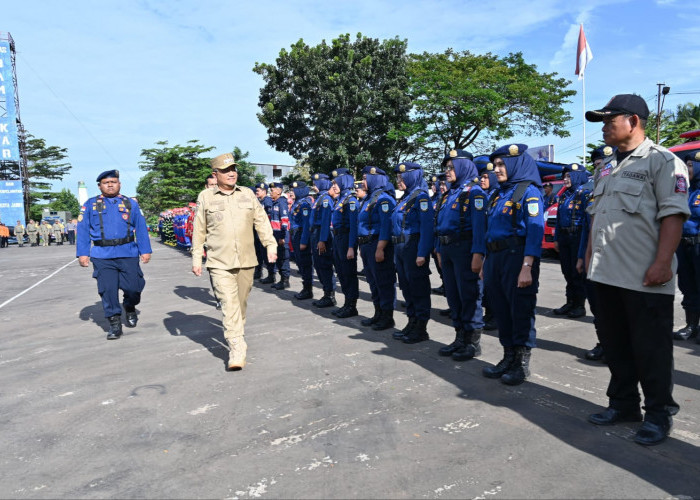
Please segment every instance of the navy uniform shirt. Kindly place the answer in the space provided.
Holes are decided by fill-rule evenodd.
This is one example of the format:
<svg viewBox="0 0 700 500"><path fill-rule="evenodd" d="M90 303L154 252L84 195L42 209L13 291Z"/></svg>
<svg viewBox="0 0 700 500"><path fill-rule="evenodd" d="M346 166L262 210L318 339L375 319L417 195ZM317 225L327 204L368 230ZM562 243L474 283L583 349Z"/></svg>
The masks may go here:
<svg viewBox="0 0 700 500"><path fill-rule="evenodd" d="M500 188L489 203L488 214L488 223L486 235L486 242L492 242L514 236L525 237L525 256L541 257L541 248L544 231L543 202L540 191L535 185L529 184L522 199L522 207L517 208L515 228L512 223L512 215L515 204L520 204L521 200L511 200L518 185L516 184L506 188Z"/></svg>
<svg viewBox="0 0 700 500"><path fill-rule="evenodd" d="M389 241L392 233L391 224L391 214L396 204L396 200L384 191L380 189L366 196L361 203L358 215L358 236L378 235L379 240Z"/></svg>
<svg viewBox="0 0 700 500"><path fill-rule="evenodd" d="M585 216L584 212L587 207L588 191L579 187L575 189L567 189L559 198L557 216L557 228L576 228L581 227L584 222ZM557 241L557 231L555 231L554 240Z"/></svg>
<svg viewBox="0 0 700 500"><path fill-rule="evenodd" d="M331 225L334 231L338 230L345 231L349 234L348 248L355 247L357 236L357 216L359 209L359 202L349 189L342 192L339 196L338 200L333 208L331 215Z"/></svg>
<svg viewBox="0 0 700 500"><path fill-rule="evenodd" d="M302 233L306 227L307 233L310 221L311 211L313 204L313 199L310 195L306 197L302 198L295 201L291 208L290 221L292 231L302 230Z"/></svg>
<svg viewBox="0 0 700 500"><path fill-rule="evenodd" d="M433 223L434 214L432 202L427 192L419 188L410 193L406 193L394 209L391 216L393 236L399 236L403 234L407 239L409 235L420 234L417 256L425 258L430 254L433 248L434 232Z"/></svg>
<svg viewBox="0 0 700 500"><path fill-rule="evenodd" d="M697 236L700 232L700 188L691 191L688 197L689 208L690 210L690 216L683 226L683 236Z"/></svg>
<svg viewBox="0 0 700 500"><path fill-rule="evenodd" d="M285 238L289 227L288 204L287 197L281 196L272 202L272 207L270 215L270 221L273 231L274 238L278 241Z"/></svg>
<svg viewBox="0 0 700 500"><path fill-rule="evenodd" d="M438 204L437 213L437 220L435 230L436 234L440 236L458 234L463 232L472 231L472 246L471 253L485 254L486 250L484 237L486 228L486 207L487 197L485 191L478 185L470 182L466 185L454 188L445 193ZM460 204L460 194L464 202ZM439 245L436 251L440 252Z"/></svg>
<svg viewBox="0 0 700 500"><path fill-rule="evenodd" d="M319 242L326 242L329 240L330 230L330 226L332 211L335 205L335 202L331 195L326 191L320 191L312 212L311 227L319 231Z"/></svg>
<svg viewBox="0 0 700 500"><path fill-rule="evenodd" d="M89 256L94 258L105 259L135 257L152 252L145 219L136 200L120 195L111 198L99 196L88 199L82 207L78 219L76 249L76 256ZM101 240L114 240L132 237L135 232L135 241L114 246L91 246L91 242ZM102 205L102 229L101 231L99 205Z"/></svg>

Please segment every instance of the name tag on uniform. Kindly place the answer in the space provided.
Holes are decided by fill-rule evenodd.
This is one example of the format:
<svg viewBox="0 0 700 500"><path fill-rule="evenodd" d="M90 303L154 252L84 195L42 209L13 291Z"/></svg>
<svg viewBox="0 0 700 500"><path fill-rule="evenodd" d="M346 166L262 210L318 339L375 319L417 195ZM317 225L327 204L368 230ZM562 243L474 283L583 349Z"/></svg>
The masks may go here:
<svg viewBox="0 0 700 500"><path fill-rule="evenodd" d="M629 171L625 171L621 174L623 178L628 178L639 181L645 181L646 179L646 174L638 172Z"/></svg>

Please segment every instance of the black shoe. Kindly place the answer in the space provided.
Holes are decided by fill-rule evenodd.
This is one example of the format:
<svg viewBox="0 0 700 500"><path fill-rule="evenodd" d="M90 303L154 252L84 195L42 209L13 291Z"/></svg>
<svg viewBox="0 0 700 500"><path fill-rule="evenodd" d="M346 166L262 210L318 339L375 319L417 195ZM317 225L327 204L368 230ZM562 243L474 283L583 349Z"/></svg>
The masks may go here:
<svg viewBox="0 0 700 500"><path fill-rule="evenodd" d="M356 300L348 300L345 306L341 310L341 311L336 314L336 317L341 319L346 318L357 316L359 314L356 307Z"/></svg>
<svg viewBox="0 0 700 500"><path fill-rule="evenodd" d="M287 288L290 286L288 277L284 278L281 278L280 281L273 285L271 287L277 290L283 290Z"/></svg>
<svg viewBox="0 0 700 500"><path fill-rule="evenodd" d="M357 273L358 276L366 276L364 269L360 270Z"/></svg>
<svg viewBox="0 0 700 500"><path fill-rule="evenodd" d="M134 311L130 312L126 312L125 319L125 323L127 327L133 328L137 326L138 318L137 313Z"/></svg>
<svg viewBox="0 0 700 500"><path fill-rule="evenodd" d="M665 440L670 434L672 426L672 417L664 417L664 422L660 424L652 422L646 419L634 437L634 441L640 445L649 446L659 444Z"/></svg>
<svg viewBox="0 0 700 500"><path fill-rule="evenodd" d="M259 282L262 284L271 284L275 283L275 278L273 274L269 274L266 278L261 279Z"/></svg>
<svg viewBox="0 0 700 500"><path fill-rule="evenodd" d="M107 337L108 340L112 340L120 338L122 334L121 315L115 315L108 318L110 324L109 331Z"/></svg>
<svg viewBox="0 0 700 500"><path fill-rule="evenodd" d="M466 361L481 355L481 351L480 340L482 332L481 330L475 330L471 332L465 332L464 337L464 342L465 344L464 349L458 350L452 354L452 359L455 361Z"/></svg>
<svg viewBox="0 0 700 500"><path fill-rule="evenodd" d="M402 339L403 343L408 344L413 344L429 340L429 335L426 328L428 322L425 320L416 319L413 329Z"/></svg>
<svg viewBox="0 0 700 500"><path fill-rule="evenodd" d="M332 315L336 316L345 310L347 306L345 303L342 307L334 309L331 313Z"/></svg>
<svg viewBox="0 0 700 500"><path fill-rule="evenodd" d="M262 277L262 273L261 269L255 269L253 279L256 280L260 279Z"/></svg>
<svg viewBox="0 0 700 500"><path fill-rule="evenodd" d="M642 415L639 409L622 411L609 407L607 409L599 413L589 415L588 420L591 423L602 426L607 426L615 424L619 422L637 422L642 421Z"/></svg>
<svg viewBox="0 0 700 500"><path fill-rule="evenodd" d="M335 306L336 302L333 291L329 294L325 294L320 300L312 302L312 305L319 308L325 308Z"/></svg>
<svg viewBox="0 0 700 500"><path fill-rule="evenodd" d="M569 318L573 318L572 319L576 318L583 317L586 315L586 311L585 306L575 306L565 315Z"/></svg>
<svg viewBox="0 0 700 500"><path fill-rule="evenodd" d="M687 340L696 337L698 334L699 327L700 315L691 311L685 311L686 322L686 326L678 331L674 332L674 340Z"/></svg>
<svg viewBox="0 0 700 500"><path fill-rule="evenodd" d="M374 316L361 320L361 324L364 326L370 326L376 323L379 319L381 315L381 310L378 306L374 306L375 308Z"/></svg>
<svg viewBox="0 0 700 500"><path fill-rule="evenodd" d="M312 286L305 286L301 291L295 294L294 293L294 298L298 300L305 300L313 298Z"/></svg>
<svg viewBox="0 0 700 500"><path fill-rule="evenodd" d="M382 310L379 319L372 325L372 329L378 331L393 328L395 324L393 317L393 308L388 310Z"/></svg>
<svg viewBox="0 0 700 500"><path fill-rule="evenodd" d="M464 340L465 332L461 329L456 329L456 333L455 340L451 344L441 347L438 352L440 356L450 356L457 351L464 349L465 345Z"/></svg>
<svg viewBox="0 0 700 500"><path fill-rule="evenodd" d="M409 317L407 323L403 329L396 331L392 334L392 337L397 340L403 340L411 331L414 327L416 323L417 319L414 317Z"/></svg>
<svg viewBox="0 0 700 500"><path fill-rule="evenodd" d="M565 315L569 313L573 308L574 306L573 301L569 300L567 300L566 304L565 304L559 308L555 309L552 310L552 313L556 315Z"/></svg>
<svg viewBox="0 0 700 500"><path fill-rule="evenodd" d="M436 288L432 288L431 291L433 294L440 295L444 296L445 294L444 285L440 285L442 286Z"/></svg>
<svg viewBox="0 0 700 500"><path fill-rule="evenodd" d="M215 306L217 310L221 310L222 306L221 302L217 300Z"/></svg>
<svg viewBox="0 0 700 500"><path fill-rule="evenodd" d="M450 316L451 312L451 311L449 308L444 310L440 310L438 314L441 316Z"/></svg>
<svg viewBox="0 0 700 500"><path fill-rule="evenodd" d="M487 367L483 367L482 372L483 376L490 378L499 378L508 371L515 358L515 347L503 347L504 352L503 357L495 366Z"/></svg>
<svg viewBox="0 0 700 500"><path fill-rule="evenodd" d="M531 354L531 349L524 346L515 346L515 357L508 370L500 378L501 382L507 385L518 385L523 383L530 375L529 365Z"/></svg>
<svg viewBox="0 0 700 500"><path fill-rule="evenodd" d="M598 342L595 347L585 353L585 358L592 361L598 361L602 359L603 357L603 351L602 346Z"/></svg>

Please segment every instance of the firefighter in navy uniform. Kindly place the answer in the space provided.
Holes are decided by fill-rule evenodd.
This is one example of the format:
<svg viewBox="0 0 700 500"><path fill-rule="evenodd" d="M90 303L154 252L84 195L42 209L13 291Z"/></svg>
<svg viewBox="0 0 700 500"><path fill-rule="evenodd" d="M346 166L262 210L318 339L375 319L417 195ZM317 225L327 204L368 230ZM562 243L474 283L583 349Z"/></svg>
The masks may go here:
<svg viewBox="0 0 700 500"><path fill-rule="evenodd" d="M279 182L271 182L269 186L271 194L272 204L272 208L270 216L270 221L273 231L273 235L278 244L277 253L277 260L273 267L277 269L280 275L280 280L272 285L273 289L282 290L289 288L290 264L288 245L289 218L288 211L289 206L287 198L282 195L283 185ZM274 280L274 271L272 275Z"/></svg>
<svg viewBox="0 0 700 500"><path fill-rule="evenodd" d="M267 251L261 243L256 231L254 234L254 242L258 264L255 269L253 279L258 279L261 284L273 284L275 281L275 264L269 263L267 256ZM269 195L269 186L265 183L258 183L254 189L256 196L263 207L269 219L271 219L273 203L272 199ZM264 267L268 270L268 276L262 279L262 268Z"/></svg>
<svg viewBox="0 0 700 500"><path fill-rule="evenodd" d="M126 313L126 325L134 328L137 324L138 318L135 307L139 304L145 281L139 265L139 256L144 264L149 263L152 252L146 222L136 201L120 194L119 172L115 169L101 173L97 178L98 186L102 194L87 200L81 208L81 213L78 219L76 254L82 267L86 267L92 262L105 316L110 324L107 340L117 339L122 335L121 314L122 310L119 301L119 289L124 292L123 306Z"/></svg>
<svg viewBox="0 0 700 500"><path fill-rule="evenodd" d="M301 181L296 181L292 183L295 200L290 212L291 240L295 255L295 261L302 279L302 290L293 296L298 300L304 300L313 298L312 283L312 270L313 268L311 250L307 244L302 251L301 246L302 234L305 230L308 234L312 207L314 202L313 198L309 194L309 188L305 182Z"/></svg>
<svg viewBox="0 0 700 500"><path fill-rule="evenodd" d="M486 291L489 295L489 303L494 309L499 332L499 340L504 350L503 359L494 366L486 367L481 371L486 378L500 378L505 385L517 385L525 381L530 373L529 366L531 351L536 341L535 318L536 299L540 267L541 243L544 233L543 202L539 187L540 177L537 165L534 159L525 152L528 147L519 143L498 148L490 157L499 181L499 189L489 201L486 240L487 255L484 266L484 280L487 284Z"/></svg>
<svg viewBox="0 0 700 500"><path fill-rule="evenodd" d="M700 338L698 334L700 318L700 151L690 158L692 164L688 168L690 183L688 201L690 212L690 218L684 223L682 235L676 254L678 261L678 285L683 297L681 304L685 312L686 326L673 333L675 340L686 340L697 337L696 342L700 344Z"/></svg>
<svg viewBox="0 0 700 500"><path fill-rule="evenodd" d="M434 237L433 208L423 175L423 168L417 163L406 162L396 166L394 170L398 175L399 187L404 189L404 195L392 213L392 241L394 245L395 264L399 282L406 304L407 325L403 330L395 332L394 338L409 345L430 339L426 328L430 315L431 304L430 271L429 266Z"/></svg>
<svg viewBox="0 0 700 500"><path fill-rule="evenodd" d="M577 270L577 262L583 226L586 219L585 212L587 206L588 192L581 188L588 180L589 176L587 171L578 164L572 164L565 168L564 180L567 189L559 198L555 232L554 233L554 244L559 253L561 269L566 281L566 304L552 311L555 315L565 315L571 318L586 316L585 301L584 274Z"/></svg>
<svg viewBox="0 0 700 500"><path fill-rule="evenodd" d="M333 171L333 184L331 189L336 191L337 199L331 215L331 222L333 238L333 249L334 265L345 299L344 306L331 312L338 318L346 318L358 315L356 306L359 295L359 285L357 275L357 216L359 209L359 203L352 191L354 184L354 178L347 169L341 168Z"/></svg>
<svg viewBox="0 0 700 500"><path fill-rule="evenodd" d="M335 281L333 263L333 251L332 246L333 240L330 228L331 215L335 202L333 198L328 192L331 187L331 182L327 174L317 173L313 175L313 184L319 193L312 211L310 230L310 237L302 235L302 245L306 245L310 242L311 246L313 265L323 289L324 294L322 298L311 303L316 307L323 308L330 307L336 304L334 289L335 289Z"/></svg>
<svg viewBox="0 0 700 500"><path fill-rule="evenodd" d="M475 163L479 169L480 181L480 185L486 194L486 199L489 200L493 194L498 190L499 186L492 162L490 162L489 157L485 155L486 161L485 165L483 162ZM484 311L483 320L484 323L483 330L488 331L497 330L497 325L493 309L489 303L489 295L483 290L482 297L482 303ZM485 288L488 284L482 281L482 286Z"/></svg>
<svg viewBox="0 0 700 500"><path fill-rule="evenodd" d="M444 186L445 178L444 173L430 175L428 183L429 186L433 192L432 196L430 198L433 211L434 212L439 202L443 192L446 191L440 187ZM444 295L444 283L442 275L442 269L435 250L435 244L432 249L431 254L440 278L441 286L431 289L431 292L437 295Z"/></svg>

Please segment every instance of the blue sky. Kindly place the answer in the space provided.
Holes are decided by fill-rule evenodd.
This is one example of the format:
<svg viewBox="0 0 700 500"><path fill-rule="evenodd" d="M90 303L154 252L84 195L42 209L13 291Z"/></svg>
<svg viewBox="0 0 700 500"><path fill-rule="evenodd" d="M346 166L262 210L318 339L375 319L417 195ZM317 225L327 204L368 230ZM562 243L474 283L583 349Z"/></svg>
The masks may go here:
<svg viewBox="0 0 700 500"><path fill-rule="evenodd" d="M572 137L518 137L529 146L555 144L556 161L571 162L580 154L583 130L581 84L574 75L579 22L583 24L594 58L586 70L586 108L601 108L613 94L633 92L644 96L655 110L657 82L664 82L672 88L665 101L665 110L686 102L700 103L700 2L680 0L500 1L382 1L374 0L335 1L115 0L28 1L3 3L0 30L11 33L16 43L21 118L27 130L51 144L68 148L73 170L57 188L66 187L77 193L78 180L85 180L91 195L96 193L95 176L104 169L117 168L122 172L123 193L133 194L141 172L138 168L141 150L163 139L175 144L197 139L223 153L237 146L249 151L251 162L293 164L292 158L267 146L265 130L256 117L260 77L252 72L255 62L273 62L279 51L301 38L312 45L344 33L362 33L373 38L407 38L410 52L440 52L449 47L479 53L490 52L502 55L519 51L542 72L555 72L572 81L571 87L579 92L568 106L573 118L568 125ZM586 124L587 142L600 140L599 125Z"/></svg>

